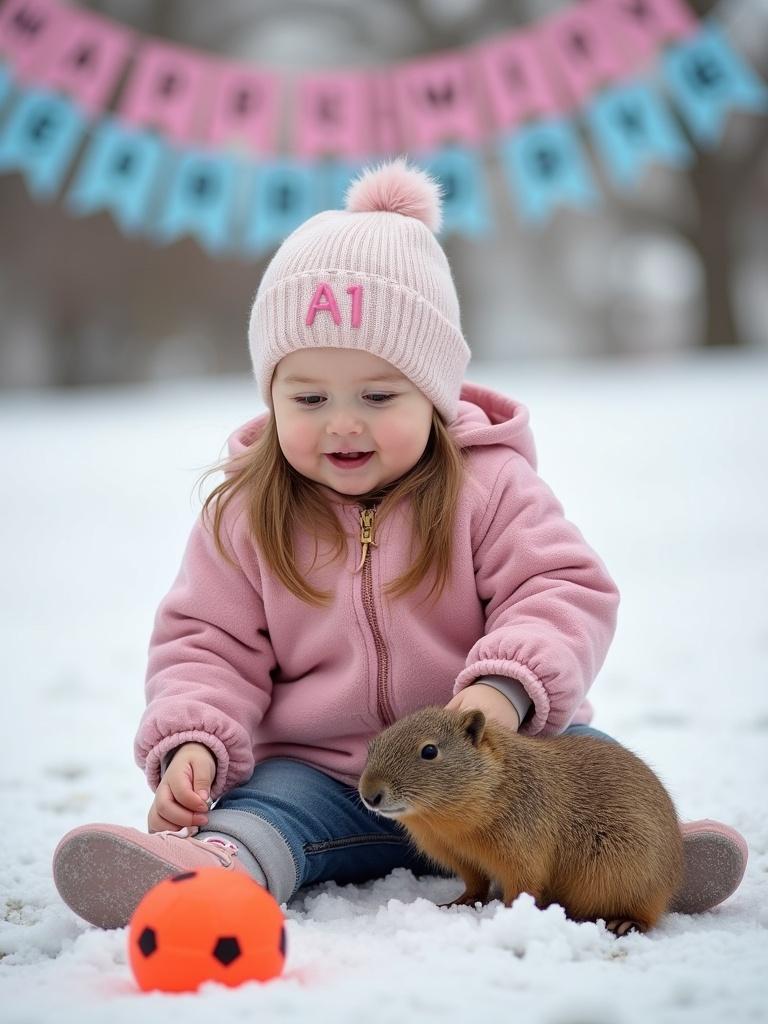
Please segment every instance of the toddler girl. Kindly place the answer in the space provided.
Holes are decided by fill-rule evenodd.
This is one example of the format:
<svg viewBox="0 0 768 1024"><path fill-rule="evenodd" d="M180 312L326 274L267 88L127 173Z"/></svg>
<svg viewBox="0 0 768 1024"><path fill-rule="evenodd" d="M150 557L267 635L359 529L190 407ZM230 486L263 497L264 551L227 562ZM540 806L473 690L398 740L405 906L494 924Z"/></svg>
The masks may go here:
<svg viewBox="0 0 768 1024"><path fill-rule="evenodd" d="M380 877L397 867L432 873L395 822L368 812L356 794L369 740L386 726L426 704L479 709L509 727L535 735L590 731L591 707L585 698L613 639L619 595L605 567L536 472L535 446L524 405L462 379L471 355L460 329L459 305L447 259L435 237L441 218L438 184L401 159L365 173L349 188L345 211L325 211L309 219L283 242L263 276L253 305L249 333L251 356L267 410L231 436L225 478L210 495L189 539L178 577L159 607L150 647L146 687L147 704L135 741L135 757L155 794L145 833L129 827L91 823L67 833L54 852L53 872L58 891L74 912L100 927L123 927L146 890L166 877L201 865L247 872L283 903L304 886L332 878L341 884ZM739 833L713 822L685 824L686 875L673 909L689 913L713 907L736 889L744 870L747 849Z"/></svg>

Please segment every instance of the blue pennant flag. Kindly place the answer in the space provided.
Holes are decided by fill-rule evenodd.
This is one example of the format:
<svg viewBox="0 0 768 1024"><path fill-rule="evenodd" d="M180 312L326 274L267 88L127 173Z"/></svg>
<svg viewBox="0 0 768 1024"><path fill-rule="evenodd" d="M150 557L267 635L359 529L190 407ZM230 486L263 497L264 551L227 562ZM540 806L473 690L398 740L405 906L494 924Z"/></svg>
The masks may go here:
<svg viewBox="0 0 768 1024"><path fill-rule="evenodd" d="M365 162L351 162L335 161L331 163L318 165L318 173L322 182L322 194L328 197L327 209L344 209L347 190L354 179L356 179L369 164Z"/></svg>
<svg viewBox="0 0 768 1024"><path fill-rule="evenodd" d="M0 63L0 109L2 108L11 91L11 76L7 65Z"/></svg>
<svg viewBox="0 0 768 1024"><path fill-rule="evenodd" d="M499 148L512 192L516 194L523 219L530 222L543 222L549 217L554 207L562 204L580 207L593 207L598 201L598 195L575 129L570 121L551 119L525 126L500 141Z"/></svg>
<svg viewBox="0 0 768 1024"><path fill-rule="evenodd" d="M159 242L173 241L185 234L192 234L211 253L218 255L233 247L232 230L237 199L239 165L232 156L220 156L203 150L185 149L176 151L175 169L171 173L171 181L160 212L157 226L151 234Z"/></svg>
<svg viewBox="0 0 768 1024"><path fill-rule="evenodd" d="M31 195L41 199L50 198L58 191L82 136L85 125L84 117L68 99L46 91L29 90L22 93L8 114L0 133L0 171L17 170L24 176Z"/></svg>
<svg viewBox="0 0 768 1024"><path fill-rule="evenodd" d="M247 218L244 248L249 254L260 255L281 241L298 226L322 208L321 193L321 178L315 165L284 160L259 165L256 170L253 193Z"/></svg>
<svg viewBox="0 0 768 1024"><path fill-rule="evenodd" d="M67 197L67 203L72 212L82 215L107 208L126 233L138 232L147 225L150 201L157 183L166 148L156 136L147 132L128 130L115 119L105 118L94 131L92 141L80 164L77 176Z"/></svg>
<svg viewBox="0 0 768 1024"><path fill-rule="evenodd" d="M758 112L768 112L768 90L744 60L733 50L721 29L714 24L708 24L695 36L675 46L663 55L664 77L694 137L704 146L714 146L721 136L726 116L731 109L743 109Z"/></svg>
<svg viewBox="0 0 768 1024"><path fill-rule="evenodd" d="M439 237L455 232L470 237L480 237L489 235L491 225L486 184L477 152L458 146L451 146L415 159L441 183L443 222Z"/></svg>
<svg viewBox="0 0 768 1024"><path fill-rule="evenodd" d="M594 99L585 112L592 135L604 162L617 186L635 185L647 163L659 162L681 167L690 163L694 153L660 99L646 83L637 82L605 91Z"/></svg>

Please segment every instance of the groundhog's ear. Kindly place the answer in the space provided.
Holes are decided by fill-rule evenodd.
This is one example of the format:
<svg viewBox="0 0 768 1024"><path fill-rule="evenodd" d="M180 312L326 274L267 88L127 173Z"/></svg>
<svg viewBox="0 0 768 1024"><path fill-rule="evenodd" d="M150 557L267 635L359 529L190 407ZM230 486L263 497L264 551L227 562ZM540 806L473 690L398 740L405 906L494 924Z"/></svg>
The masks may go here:
<svg viewBox="0 0 768 1024"><path fill-rule="evenodd" d="M472 709L463 713L461 720L461 725L464 731L475 747L478 745L482 737L486 722L485 716L481 710L477 709Z"/></svg>

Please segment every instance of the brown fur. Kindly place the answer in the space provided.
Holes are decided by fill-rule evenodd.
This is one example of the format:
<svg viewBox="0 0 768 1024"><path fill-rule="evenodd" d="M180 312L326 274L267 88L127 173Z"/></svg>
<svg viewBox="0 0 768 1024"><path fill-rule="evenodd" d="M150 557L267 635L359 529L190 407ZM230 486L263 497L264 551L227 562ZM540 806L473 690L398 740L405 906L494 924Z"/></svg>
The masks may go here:
<svg viewBox="0 0 768 1024"><path fill-rule="evenodd" d="M630 921L639 931L652 927L669 904L682 878L682 840L674 805L659 779L641 759L618 744L586 736L527 737L487 720L480 710L460 712L430 706L395 723L370 742L367 765L359 783L360 796L375 809L391 808L418 848L436 863L461 875L466 891L454 903L465 905L488 901L491 882L499 883L505 904L510 905L522 891L532 894L540 908L556 902L575 920L606 920L612 929L623 935ZM435 759L422 759L421 750L429 743L439 749Z"/></svg>

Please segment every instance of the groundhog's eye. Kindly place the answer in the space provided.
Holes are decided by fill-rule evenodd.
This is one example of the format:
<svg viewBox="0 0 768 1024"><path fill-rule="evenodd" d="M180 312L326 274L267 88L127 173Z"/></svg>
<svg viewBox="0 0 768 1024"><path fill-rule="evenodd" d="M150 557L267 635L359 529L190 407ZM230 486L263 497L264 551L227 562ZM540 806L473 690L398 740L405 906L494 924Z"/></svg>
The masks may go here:
<svg viewBox="0 0 768 1024"><path fill-rule="evenodd" d="M438 754L438 749L435 745L427 744L422 748L421 753L421 758L429 760L436 758Z"/></svg>

